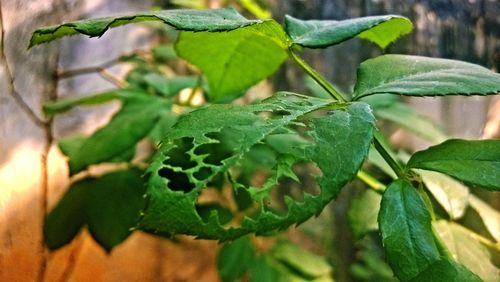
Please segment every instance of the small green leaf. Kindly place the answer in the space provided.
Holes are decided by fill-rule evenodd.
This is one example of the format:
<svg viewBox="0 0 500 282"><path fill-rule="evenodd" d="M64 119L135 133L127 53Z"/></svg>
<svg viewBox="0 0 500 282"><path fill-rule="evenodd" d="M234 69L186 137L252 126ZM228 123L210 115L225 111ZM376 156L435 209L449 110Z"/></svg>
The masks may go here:
<svg viewBox="0 0 500 282"><path fill-rule="evenodd" d="M79 150L69 159L70 173L72 175L81 171L90 165L109 160L135 147L136 143L146 136L160 119L162 112L167 111L171 103L163 99L151 96L131 96L127 98L123 98L123 105L121 109L106 126L100 129L84 141Z"/></svg>
<svg viewBox="0 0 500 282"><path fill-rule="evenodd" d="M500 140L485 140L471 141L455 139L449 140L437 145L416 153L408 160L407 168L416 168L440 172L451 176L469 185L482 187L491 190L500 190Z"/></svg>
<svg viewBox="0 0 500 282"><path fill-rule="evenodd" d="M495 281L500 275L500 269L493 264L491 260L491 255L486 247L483 246L472 234L472 232L457 224L449 221L441 220L434 223L434 226L445 244L455 259L479 276L485 281Z"/></svg>
<svg viewBox="0 0 500 282"><path fill-rule="evenodd" d="M182 90L186 88L190 88L195 87L198 83L198 78L195 76L177 76L172 78L168 78L164 76L157 73L150 73L144 76L144 81L165 97L172 97L178 94Z"/></svg>
<svg viewBox="0 0 500 282"><path fill-rule="evenodd" d="M81 147L86 141L89 137L81 136L76 136L60 139L58 145L62 153L70 159L74 158L75 155L77 155ZM132 147L120 154L110 159L106 160L106 162L114 163L129 162L134 158L135 154L135 147Z"/></svg>
<svg viewBox="0 0 500 282"><path fill-rule="evenodd" d="M149 21L159 21L180 30L201 31L227 31L262 22L258 20L247 20L233 9L228 9L198 10L165 10L118 17L99 18L95 19L83 20L47 27L41 28L33 32L30 42L29 47L49 42L56 39L66 36L78 34L83 34L92 37L101 37L108 29L128 24Z"/></svg>
<svg viewBox="0 0 500 282"><path fill-rule="evenodd" d="M71 99L57 101L51 102L46 103L43 107L43 112L48 116L50 116L68 111L77 106L88 106L101 104L109 101L114 99L118 99L119 97L115 91L109 91L111 92L106 92L89 96Z"/></svg>
<svg viewBox="0 0 500 282"><path fill-rule="evenodd" d="M428 268L421 272L418 276L411 280L411 282L447 281L462 282L480 282L482 281L478 276L471 272L465 267L458 263L450 259L443 258L431 264Z"/></svg>
<svg viewBox="0 0 500 282"><path fill-rule="evenodd" d="M356 196L351 203L347 214L350 227L352 230L356 238L361 238L369 232L371 231L378 230L378 225L377 216L379 212L381 200L381 196L375 192L371 190L364 190L361 194Z"/></svg>
<svg viewBox="0 0 500 282"><path fill-rule="evenodd" d="M357 80L354 91L354 100L370 95L381 94L396 94L410 96L434 96L457 95L493 95L500 92L500 74L496 74L485 68L477 65L460 61L416 56L400 55L385 55L363 62L358 69Z"/></svg>
<svg viewBox="0 0 500 282"><path fill-rule="evenodd" d="M386 251L387 259L397 277L403 281L409 281L423 271L440 258L440 253L434 239L431 223L431 216L423 199L419 192L408 182L400 179L395 181L389 185L383 195L381 205L379 216L379 227L381 234L384 247Z"/></svg>
<svg viewBox="0 0 500 282"><path fill-rule="evenodd" d="M401 36L410 33L413 27L411 21L404 17L395 15L374 16L357 18L339 21L329 20L307 20L307 21L296 19L287 15L285 17L286 30L293 40L294 43L305 47L314 48L322 48L337 44L350 39L356 37L368 40L378 45L379 47L384 48Z"/></svg>
<svg viewBox="0 0 500 282"><path fill-rule="evenodd" d="M287 48L287 37L280 25L271 19L258 24L223 33L197 32L181 32L175 46L178 55L199 68L206 75L210 87L209 98L214 101L219 101L240 95L246 89L274 73L278 68L288 57Z"/></svg>
<svg viewBox="0 0 500 282"><path fill-rule="evenodd" d="M46 218L44 226L44 235L47 246L51 249L57 249L69 243L78 233L81 228L86 224L94 239L104 248L109 251L128 237L139 219L140 211L144 206L145 202L143 195L145 191L145 186L142 177L142 171L134 169L111 172L98 178L86 178L72 184L68 191Z"/></svg>
<svg viewBox="0 0 500 282"><path fill-rule="evenodd" d="M224 244L219 253L217 261L217 265L222 282L229 282L236 281L240 278L251 268L255 261L255 250L251 242L248 237L244 237L232 242Z"/></svg>

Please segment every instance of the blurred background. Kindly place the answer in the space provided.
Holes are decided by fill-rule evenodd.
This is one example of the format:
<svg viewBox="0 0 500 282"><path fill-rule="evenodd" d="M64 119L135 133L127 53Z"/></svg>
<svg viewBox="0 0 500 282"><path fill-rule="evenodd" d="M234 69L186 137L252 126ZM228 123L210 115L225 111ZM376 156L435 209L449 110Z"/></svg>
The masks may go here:
<svg viewBox="0 0 500 282"><path fill-rule="evenodd" d="M198 241L182 237L175 241L162 239L137 232L110 253L105 253L84 231L70 245L49 254L43 245L41 229L44 217L67 189L69 182L66 160L53 141L77 132L89 134L107 122L117 108L117 104L86 108L76 108L53 119L46 118L41 110L45 102L62 98L79 97L113 88L133 69L130 63L115 64L80 75L59 76L63 71L98 66L120 56L152 48L162 40L155 28L145 24L117 28L107 32L100 40L76 36L27 50L30 35L36 28L72 20L144 11L153 8L196 8L232 6L249 18L271 14L281 24L285 13L301 19L340 19L383 14L398 14L410 18L414 24L414 31L383 51L368 42L352 40L332 48L304 51L306 60L346 93L353 87L357 66L366 59L385 53L400 53L457 59L479 64L498 72L500 66L500 2L496 0L422 0L418 1L378 0L267 0L252 1L220 0L135 1L129 0L47 0L41 1L1 0L2 51L0 77L0 281L219 281L216 265L218 244L210 241ZM337 281L387 281L393 276L383 261L377 235L358 238L349 223L348 213L362 189L354 187L344 191L336 202L330 205L319 218L306 223L298 230L289 230L285 236L302 247L326 259L333 269ZM444 98L406 99L407 103L434 123L448 136L470 139L500 137L500 100L496 97L448 97ZM273 77L249 90L249 96L265 97L276 90L288 90L303 93L318 91L293 63L287 62ZM395 147L412 151L427 147L431 141L395 127L390 121L383 124ZM500 196L478 192L478 196L498 211Z"/></svg>

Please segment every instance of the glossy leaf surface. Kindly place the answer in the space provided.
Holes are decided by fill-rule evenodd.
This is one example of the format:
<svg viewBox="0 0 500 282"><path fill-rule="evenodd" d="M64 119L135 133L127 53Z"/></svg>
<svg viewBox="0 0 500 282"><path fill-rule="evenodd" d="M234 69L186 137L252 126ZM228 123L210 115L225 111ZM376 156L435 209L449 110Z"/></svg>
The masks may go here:
<svg viewBox="0 0 500 282"><path fill-rule="evenodd" d="M391 15L363 17L339 21L329 20L300 20L287 15L285 18L286 30L296 44L306 47L313 48L322 48L338 44L351 38L356 37L368 40L378 45L379 47L384 48L399 37L412 31L412 23L406 18L401 16Z"/></svg>
<svg viewBox="0 0 500 282"><path fill-rule="evenodd" d="M214 9L212 10L167 10L141 13L141 14L83 20L42 28L35 31L32 35L30 42L30 47L44 43L66 36L78 34L83 34L92 37L101 37L108 29L128 24L149 21L159 21L180 30L203 31L227 31L262 22L258 20L248 20L242 16L233 9Z"/></svg>
<svg viewBox="0 0 500 282"><path fill-rule="evenodd" d="M407 164L408 168L416 168L441 172L472 186L477 186L492 190L500 190L500 140L481 140L473 141L454 139L456 140L449 140L437 145L416 153L411 157Z"/></svg>
<svg viewBox="0 0 500 282"><path fill-rule="evenodd" d="M464 282L478 282L482 281L479 277L470 271L462 265L450 259L443 258L433 263L416 277L410 281L415 282L445 281Z"/></svg>
<svg viewBox="0 0 500 282"><path fill-rule="evenodd" d="M458 95L493 95L500 92L500 74L494 73L483 67L473 64L460 61L416 56L400 55L384 55L363 62L358 69L357 76L357 80L354 91L354 99L377 94L396 94L410 96L435 96Z"/></svg>
<svg viewBox="0 0 500 282"><path fill-rule="evenodd" d="M440 252L434 240L431 222L431 216L421 195L411 184L404 180L397 180L388 186L382 197L381 206L379 216L379 227L381 234L384 247L386 251L387 259L397 277L403 281L409 281L423 271L440 258Z"/></svg>
<svg viewBox="0 0 500 282"><path fill-rule="evenodd" d="M51 249L57 249L69 243L78 233L81 228L86 225L93 238L104 248L109 251L128 237L139 218L139 214L145 203L143 195L145 191L145 184L142 178L142 171L134 169L111 172L98 178L86 178L72 184L69 189L57 205L48 215L44 227L44 233L47 246Z"/></svg>
<svg viewBox="0 0 500 282"><path fill-rule="evenodd" d="M178 55L199 68L207 77L210 88L209 98L213 101L219 101L240 95L247 89L275 72L278 68L287 58L287 37L280 25L272 20L232 31L220 33L200 32L181 32L175 47Z"/></svg>
<svg viewBox="0 0 500 282"><path fill-rule="evenodd" d="M164 141L149 170L150 175L148 193L149 203L139 227L148 231L164 234L191 234L200 238L217 239L223 241L237 238L248 233L262 234L271 231L284 229L293 224L298 224L319 213L328 202L335 198L340 190L356 173L366 156L372 136L373 124L373 117L367 104L361 103L334 106L331 101L284 93L280 93L257 104L243 107L228 105L215 105L196 111L180 119L169 134L169 138ZM226 227L221 225L216 213L207 220L203 221L194 209L198 194L205 188L210 179L226 171L247 153L249 149L277 131L294 125L298 119L309 113L328 106L335 108L330 114L321 118L309 118L305 120L309 127L310 142L291 151L277 152L277 165L273 173L262 187L247 187L254 202L260 206L256 213L243 219L238 227ZM290 169L297 161L313 161L324 174L316 180L321 188L318 195L304 193L304 201L297 201L289 197L285 199L287 209L286 213L276 213L266 207L265 202L271 190L282 176L294 175ZM183 162L174 162L173 155L185 156ZM274 114L269 118L265 118L261 113ZM216 150L217 154L207 154L211 150Z"/></svg>

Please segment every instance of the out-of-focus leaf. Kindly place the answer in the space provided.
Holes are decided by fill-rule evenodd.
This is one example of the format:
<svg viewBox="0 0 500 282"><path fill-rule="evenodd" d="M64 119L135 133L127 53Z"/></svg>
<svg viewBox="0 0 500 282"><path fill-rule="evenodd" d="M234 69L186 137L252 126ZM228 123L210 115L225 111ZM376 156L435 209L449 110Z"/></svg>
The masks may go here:
<svg viewBox="0 0 500 282"><path fill-rule="evenodd" d="M410 20L404 17L394 15L374 16L357 18L339 21L329 20L300 20L287 15L285 17L286 31L292 38L294 43L305 47L314 48L322 48L338 44L351 38L356 37L368 40L378 45L379 47L384 48L401 36L411 32L413 26Z"/></svg>
<svg viewBox="0 0 500 282"><path fill-rule="evenodd" d="M70 159L77 155L82 145L87 141L88 137L82 136L76 136L60 139L58 145L62 153ZM122 153L106 161L106 162L115 163L128 162L132 160L135 155L135 147L131 147Z"/></svg>
<svg viewBox="0 0 500 282"><path fill-rule="evenodd" d="M280 25L273 20L269 20L258 24L223 33L198 32L181 32L175 47L178 55L199 68L206 76L210 87L209 96L210 100L219 102L242 95L243 91L274 73L283 62L288 58L287 47L287 37Z"/></svg>
<svg viewBox="0 0 500 282"><path fill-rule="evenodd" d="M486 228L494 239L498 242L500 242L500 213L496 210L484 202L474 195L470 195L469 203L471 207L478 213L482 220Z"/></svg>
<svg viewBox="0 0 500 282"><path fill-rule="evenodd" d="M46 115L50 116L68 111L77 106L88 106L101 104L110 101L114 99L118 99L119 97L115 91L111 91L102 93L83 97L63 100L51 102L46 103L43 107L43 110Z"/></svg>
<svg viewBox="0 0 500 282"><path fill-rule="evenodd" d="M469 185L481 187L492 190L500 190L500 140L480 140L472 141L455 139L449 140L437 145L416 153L411 157L407 164L408 168L416 168L444 173Z"/></svg>
<svg viewBox="0 0 500 282"><path fill-rule="evenodd" d="M354 100L370 95L381 94L394 94L410 96L435 96L458 95L493 95L500 92L500 74L496 74L485 68L477 65L460 61L416 56L400 55L384 55L363 62L358 69L357 80L354 91Z"/></svg>
<svg viewBox="0 0 500 282"><path fill-rule="evenodd" d="M421 176L423 181L427 188L452 219L459 219L464 215L469 203L469 189L461 183L446 175L440 173L429 171L419 170L418 172Z"/></svg>
<svg viewBox="0 0 500 282"><path fill-rule="evenodd" d="M402 103L397 102L385 107L380 108L375 111L376 116L383 119L389 120L409 130L419 136L434 143L440 143L447 139L447 137L440 128L438 128L435 122L417 112L412 108Z"/></svg>
<svg viewBox="0 0 500 282"><path fill-rule="evenodd" d="M171 97L177 95L182 89L195 87L197 85L198 79L196 76L184 76L186 77L179 76L171 78L168 78L157 73L150 73L144 76L144 81L165 97Z"/></svg>
<svg viewBox="0 0 500 282"><path fill-rule="evenodd" d="M218 256L217 265L222 282L229 282L236 281L244 275L252 266L255 262L255 251L251 241L250 241L248 237L244 237L229 243L225 243L221 249Z"/></svg>
<svg viewBox="0 0 500 282"><path fill-rule="evenodd" d="M227 9L197 10L168 10L156 11L118 17L113 17L81 20L53 26L41 28L33 32L30 42L29 47L49 42L56 39L66 36L78 34L83 34L92 37L101 37L108 29L128 24L149 21L160 21L175 28L180 30L201 31L227 31L259 23L259 20L248 20L233 9Z"/></svg>
<svg viewBox="0 0 500 282"><path fill-rule="evenodd" d="M44 236L47 246L51 249L57 249L69 243L83 226L86 224L92 236L102 247L108 251L123 241L130 235L132 227L136 225L140 215L140 210L144 207L145 201L144 195L145 187L142 177L142 171L134 169L111 172L98 178L86 178L72 184L68 191L46 218L44 226Z"/></svg>
<svg viewBox="0 0 500 282"><path fill-rule="evenodd" d="M355 197L351 203L347 216L348 216L349 224L352 230L354 235L358 238L362 237L366 234L371 231L378 230L378 224L377 217L379 212L381 200L381 196L375 192L371 190L365 190Z"/></svg>
<svg viewBox="0 0 500 282"><path fill-rule="evenodd" d="M500 277L500 271L491 261L491 256L488 250L478 241L472 236L470 231L457 224L443 220L441 220L434 223L436 229L454 258L485 281L494 281Z"/></svg>
<svg viewBox="0 0 500 282"><path fill-rule="evenodd" d="M146 136L155 125L162 115L162 113L169 110L170 102L163 99L151 96L131 96L123 100L123 105L120 111L114 115L110 122L105 126L98 130L81 144L80 149L69 159L70 173L72 175L86 168L90 165L109 160L135 147L136 143Z"/></svg>
<svg viewBox="0 0 500 282"><path fill-rule="evenodd" d="M155 61L163 63L173 59L177 58L175 51L172 45L161 45L151 49Z"/></svg>
<svg viewBox="0 0 500 282"><path fill-rule="evenodd" d="M241 5L251 13L257 18L262 19L270 19L272 16L270 11L261 7L255 0L240 0Z"/></svg>

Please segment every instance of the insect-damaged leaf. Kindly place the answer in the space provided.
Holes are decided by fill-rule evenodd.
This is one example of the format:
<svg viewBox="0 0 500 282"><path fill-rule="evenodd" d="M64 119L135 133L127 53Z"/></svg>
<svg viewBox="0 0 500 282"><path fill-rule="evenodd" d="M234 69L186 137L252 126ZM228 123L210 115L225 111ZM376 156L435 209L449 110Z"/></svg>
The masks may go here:
<svg viewBox="0 0 500 282"><path fill-rule="evenodd" d="M216 33L208 32L181 32L175 46L178 55L199 68L206 75L210 87L209 98L213 101L221 101L238 96L246 89L274 73L288 56L287 49L287 37L280 25L271 19L261 23L227 32Z"/></svg>
<svg viewBox="0 0 500 282"><path fill-rule="evenodd" d="M182 117L170 132L169 137L163 142L148 171L150 176L148 190L149 204L139 225L141 229L162 234L185 234L194 235L200 238L215 239L222 241L234 239L253 232L260 234L283 229L302 222L321 211L326 204L336 197L341 188L354 176L367 155L369 145L371 140L374 120L368 105L363 103L356 103L348 105L335 105L326 100L301 96L288 93L280 93L257 104L245 106L221 105L214 105L193 112L189 115ZM268 180L278 182L281 176L294 172L279 169L279 163L283 161L290 166L299 161L307 161L316 163L323 175L317 179L320 189L318 196L305 193L302 202L289 197L285 199L287 209L286 213L276 213L267 208L264 201L268 195L255 193L251 194L255 202L259 207L253 214L246 217L239 223L235 223L228 227L220 225L217 213L204 220L195 212L195 205L199 194L215 176L228 170L254 146L276 132L296 124L296 120L301 117L309 127L309 143L296 149L303 152L289 154L289 149L277 154L278 166ZM325 107L335 107L328 115L318 118L304 117L306 114ZM265 119L266 114L272 115Z"/></svg>
<svg viewBox="0 0 500 282"><path fill-rule="evenodd" d="M357 80L354 91L354 99L356 100L362 97L377 94L396 94L408 96L435 96L458 95L493 95L500 92L500 74L496 74L485 68L474 64L455 60L431 58L418 56L398 55L384 55L363 62L358 69L357 76Z"/></svg>
<svg viewBox="0 0 500 282"><path fill-rule="evenodd" d="M41 28L33 32L30 42L29 47L49 42L56 39L66 36L78 34L83 34L92 37L98 37L103 35L108 29L128 24L149 21L159 21L180 30L203 31L226 31L262 22L259 20L248 20L234 10L235 9L227 9L199 10L167 10L143 13L132 15L82 20L48 27Z"/></svg>
<svg viewBox="0 0 500 282"><path fill-rule="evenodd" d="M378 45L379 47L384 48L399 37L409 33L413 27L411 21L404 17L395 15L374 16L357 18L339 21L329 20L300 20L287 15L285 16L286 30L296 44L306 47L313 48L322 48L338 44L351 38L356 37L368 40Z"/></svg>

